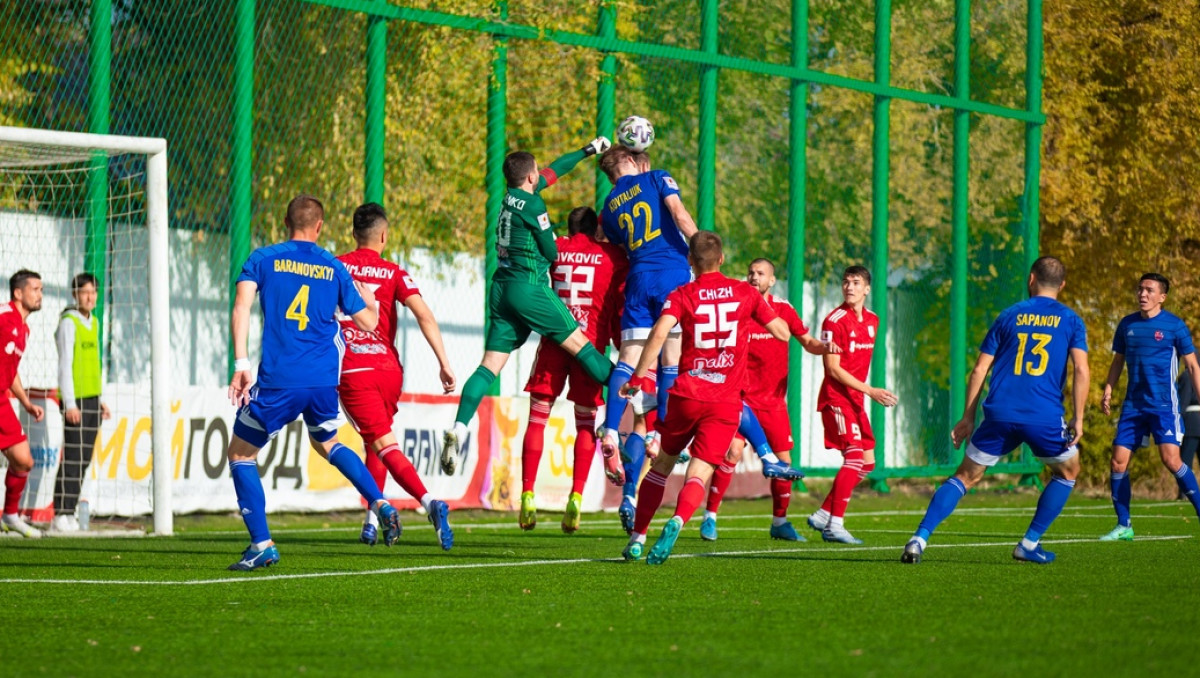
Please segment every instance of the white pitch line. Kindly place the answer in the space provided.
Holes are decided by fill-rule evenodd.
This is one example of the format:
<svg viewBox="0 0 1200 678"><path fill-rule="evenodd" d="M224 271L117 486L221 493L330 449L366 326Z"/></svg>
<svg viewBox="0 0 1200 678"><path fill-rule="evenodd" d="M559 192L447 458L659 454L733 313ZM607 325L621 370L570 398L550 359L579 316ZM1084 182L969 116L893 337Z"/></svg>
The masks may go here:
<svg viewBox="0 0 1200 678"><path fill-rule="evenodd" d="M498 563L475 563L419 566L358 571L348 571L216 578L212 579L183 581L77 580L63 579L0 579L0 584L42 584L144 586L185 586L308 579L355 576L382 575L447 570L484 569L591 563L622 563L622 558L582 559L540 560ZM836 552L845 553L859 553L886 550L899 551L902 545L883 546L853 546L806 548L785 548L699 553L673 554L671 559L678 559L778 554L802 554ZM1013 547L1014 541L984 542L960 544L931 544L926 548L972 548L1002 546ZM1172 535L1137 538L1137 542L1178 540L1191 539L1191 535ZM1096 538L1048 540L1043 544L1097 543Z"/></svg>

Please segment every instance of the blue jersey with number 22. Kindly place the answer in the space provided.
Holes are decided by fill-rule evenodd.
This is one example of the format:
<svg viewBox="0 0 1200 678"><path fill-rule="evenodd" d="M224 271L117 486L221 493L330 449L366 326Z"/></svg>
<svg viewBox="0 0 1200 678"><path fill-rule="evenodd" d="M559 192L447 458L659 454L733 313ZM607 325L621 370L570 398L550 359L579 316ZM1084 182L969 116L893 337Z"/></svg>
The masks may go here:
<svg viewBox="0 0 1200 678"><path fill-rule="evenodd" d="M994 356L989 393L983 406L986 419L1004 422L1031 422L1060 423L1064 414L1063 387L1071 348L1087 351L1086 328L1076 313L1056 300L1046 297L1035 296L1012 306L1002 312L993 324L981 345L979 352Z"/></svg>
<svg viewBox="0 0 1200 678"><path fill-rule="evenodd" d="M263 329L261 361L258 373L258 387L267 389L338 386L344 346L336 316L339 306L348 316L365 309L365 303L353 284L353 279L342 262L314 243L294 240L254 250L246 262L237 282L249 281L257 284L263 315Z"/></svg>
<svg viewBox="0 0 1200 678"><path fill-rule="evenodd" d="M608 239L613 243L623 246L629 254L630 273L676 269L689 269L687 243L664 202L667 197L679 194L678 185L665 170L653 170L641 174L624 176L618 180L605 202L600 217L601 224Z"/></svg>

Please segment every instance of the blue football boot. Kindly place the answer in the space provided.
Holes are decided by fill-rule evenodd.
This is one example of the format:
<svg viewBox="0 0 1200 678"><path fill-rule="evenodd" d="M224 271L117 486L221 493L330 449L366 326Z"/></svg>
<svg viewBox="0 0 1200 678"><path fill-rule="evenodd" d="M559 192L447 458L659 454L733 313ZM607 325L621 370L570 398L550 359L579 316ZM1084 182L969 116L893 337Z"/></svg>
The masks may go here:
<svg viewBox="0 0 1200 678"><path fill-rule="evenodd" d="M394 545L401 535L402 529L399 519L399 515L396 509L389 504L386 500L378 501L375 510L378 518L383 529L383 540L386 546L390 546Z"/></svg>
<svg viewBox="0 0 1200 678"><path fill-rule="evenodd" d="M233 571L249 571L261 568L265 568L278 563L280 559L280 555L275 545L273 544L260 551L254 550L253 545L249 546L242 554L240 561L229 566L227 569Z"/></svg>
<svg viewBox="0 0 1200 678"><path fill-rule="evenodd" d="M619 508L618 513L622 527L627 534L632 534L633 532L636 514L636 507L631 496L626 495L623 498Z"/></svg>
<svg viewBox="0 0 1200 678"><path fill-rule="evenodd" d="M1056 557L1054 553L1046 551L1039 544L1032 550L1026 549L1018 543L1013 552L1013 558L1020 561L1030 562L1040 564L1047 564L1053 562Z"/></svg>
<svg viewBox="0 0 1200 678"><path fill-rule="evenodd" d="M700 532L701 538L705 541L716 541L718 538L717 524L715 518L709 517L705 517L702 522L700 528Z"/></svg>
<svg viewBox="0 0 1200 678"><path fill-rule="evenodd" d="M376 526L368 522L364 522L362 528L360 535L360 543L366 544L372 546L376 545L378 538L378 531Z"/></svg>
<svg viewBox="0 0 1200 678"><path fill-rule="evenodd" d="M682 520L677 517L672 517L664 527L660 536L654 545L651 549L646 561L650 565L658 565L664 563L670 556L679 534L682 526Z"/></svg>
<svg viewBox="0 0 1200 678"><path fill-rule="evenodd" d="M789 521L779 525L772 525L770 529L770 535L771 539L798 542L804 542L807 540L796 531L793 525Z"/></svg>
<svg viewBox="0 0 1200 678"><path fill-rule="evenodd" d="M434 526L441 548L445 551L451 550L454 542L454 535L448 521L449 508L445 502L440 500L432 500L430 503L430 509L428 515L429 522Z"/></svg>

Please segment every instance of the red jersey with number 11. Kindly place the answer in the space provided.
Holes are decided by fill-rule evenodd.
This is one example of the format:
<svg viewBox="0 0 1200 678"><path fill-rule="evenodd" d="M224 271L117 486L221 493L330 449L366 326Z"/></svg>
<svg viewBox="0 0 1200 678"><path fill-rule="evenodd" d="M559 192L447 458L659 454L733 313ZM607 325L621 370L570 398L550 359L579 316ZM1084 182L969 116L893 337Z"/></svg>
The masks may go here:
<svg viewBox="0 0 1200 678"><path fill-rule="evenodd" d="M376 298L379 317L377 328L370 332L359 329L350 318L344 316L339 318L346 349L342 364L342 373L370 370L382 370L397 371L402 370L395 344L398 320L397 306L413 295L419 294L419 290L407 272L394 263L384 259L376 252L368 248L361 248L338 257L345 265L354 280L363 283L371 288Z"/></svg>
<svg viewBox="0 0 1200 678"><path fill-rule="evenodd" d="M669 295L661 313L677 318L682 331L682 351L678 378L669 394L715 403L740 405L747 385L748 352L752 321L764 326L776 318L775 313L756 289L744 281L732 279L718 272L710 272L678 288Z"/></svg>

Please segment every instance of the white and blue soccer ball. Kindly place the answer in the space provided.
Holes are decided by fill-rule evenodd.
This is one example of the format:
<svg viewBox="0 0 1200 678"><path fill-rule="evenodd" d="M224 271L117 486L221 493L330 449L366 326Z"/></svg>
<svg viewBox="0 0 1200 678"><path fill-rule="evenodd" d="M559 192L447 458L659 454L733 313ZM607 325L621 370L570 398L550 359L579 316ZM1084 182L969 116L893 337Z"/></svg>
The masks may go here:
<svg viewBox="0 0 1200 678"><path fill-rule="evenodd" d="M655 139L654 128L648 119L638 116L630 116L619 125L616 135L618 142L624 146L635 151L643 151L652 145Z"/></svg>

